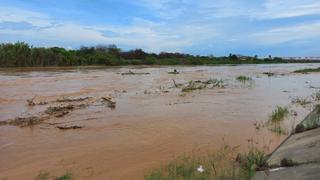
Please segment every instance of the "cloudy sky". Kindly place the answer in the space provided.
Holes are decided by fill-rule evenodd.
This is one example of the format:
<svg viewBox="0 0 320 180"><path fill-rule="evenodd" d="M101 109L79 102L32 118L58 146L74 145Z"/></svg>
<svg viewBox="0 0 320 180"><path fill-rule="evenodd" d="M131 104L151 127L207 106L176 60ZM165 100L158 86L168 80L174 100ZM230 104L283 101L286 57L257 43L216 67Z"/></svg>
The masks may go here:
<svg viewBox="0 0 320 180"><path fill-rule="evenodd" d="M66 48L78 48L82 45L115 44L125 50L133 48L142 48L149 52L169 51L173 52L178 51L188 53L206 55L225 55L230 53L265 56L271 54L277 56L320 56L320 0L191 0L74 0L0 0L0 42L9 42L24 41L36 46L62 46Z"/></svg>

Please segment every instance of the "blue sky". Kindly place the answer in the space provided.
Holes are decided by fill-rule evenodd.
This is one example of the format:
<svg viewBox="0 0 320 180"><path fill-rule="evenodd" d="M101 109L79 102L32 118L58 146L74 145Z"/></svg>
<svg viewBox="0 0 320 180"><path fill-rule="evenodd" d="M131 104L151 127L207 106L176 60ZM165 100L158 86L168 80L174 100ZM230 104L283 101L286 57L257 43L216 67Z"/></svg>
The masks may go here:
<svg viewBox="0 0 320 180"><path fill-rule="evenodd" d="M0 42L9 42L24 41L36 46L61 46L67 48L78 48L82 45L115 44L125 50L133 48L141 48L149 52L159 52L163 51L188 53L206 55L226 55L230 53L265 56L271 54L275 56L320 56L320 0L206 0L113 0L96 0L92 1L84 0L66 0L62 1L52 0L0 0Z"/></svg>

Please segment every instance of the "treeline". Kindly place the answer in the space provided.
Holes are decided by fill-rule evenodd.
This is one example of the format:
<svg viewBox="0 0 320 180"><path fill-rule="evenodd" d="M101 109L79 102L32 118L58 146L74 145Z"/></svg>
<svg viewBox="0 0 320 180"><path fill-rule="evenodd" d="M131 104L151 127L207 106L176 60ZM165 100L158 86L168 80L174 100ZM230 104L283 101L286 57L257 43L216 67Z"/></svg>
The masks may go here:
<svg viewBox="0 0 320 180"><path fill-rule="evenodd" d="M196 56L188 54L162 52L158 54L152 53L147 53L140 49L138 49L127 51L123 51L114 45L107 45L109 46L100 45L89 47L83 46L77 50L68 50L58 47L47 48L39 47L33 47L23 42L19 42L15 43L6 43L0 44L0 67L33 67L37 66L41 67L50 66L70 66L93 65L106 65L110 66L123 65L194 65L217 64L235 64L258 63L271 63L284 62L279 58L274 58L258 59L257 56L253 57L242 57L232 54L224 57L202 56Z"/></svg>

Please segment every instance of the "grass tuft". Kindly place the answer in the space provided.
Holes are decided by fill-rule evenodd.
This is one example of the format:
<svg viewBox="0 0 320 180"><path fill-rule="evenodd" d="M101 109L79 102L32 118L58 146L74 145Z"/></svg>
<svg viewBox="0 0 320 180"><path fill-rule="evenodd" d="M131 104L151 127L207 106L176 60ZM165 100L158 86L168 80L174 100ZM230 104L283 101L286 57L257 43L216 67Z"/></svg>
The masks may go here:
<svg viewBox="0 0 320 180"><path fill-rule="evenodd" d="M252 81L252 78L247 76L241 75L235 78L238 80L238 81L243 83L248 81Z"/></svg>
<svg viewBox="0 0 320 180"><path fill-rule="evenodd" d="M289 114L289 111L287 107L277 106L275 110L272 112L271 117L271 122L275 123L280 122Z"/></svg>
<svg viewBox="0 0 320 180"><path fill-rule="evenodd" d="M298 104L304 107L307 105L312 103L308 98L300 97L296 97L294 98L293 98L291 102L293 103L291 104Z"/></svg>
<svg viewBox="0 0 320 180"><path fill-rule="evenodd" d="M68 172L67 171L64 175L54 178L54 180L71 180L72 178L72 174Z"/></svg>

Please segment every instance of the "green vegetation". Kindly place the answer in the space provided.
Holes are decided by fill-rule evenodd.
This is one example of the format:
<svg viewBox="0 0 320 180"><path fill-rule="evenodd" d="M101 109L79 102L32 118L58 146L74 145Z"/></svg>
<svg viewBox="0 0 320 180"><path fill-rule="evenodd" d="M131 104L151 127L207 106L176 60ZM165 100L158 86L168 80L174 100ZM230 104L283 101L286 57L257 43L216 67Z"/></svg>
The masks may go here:
<svg viewBox="0 0 320 180"><path fill-rule="evenodd" d="M302 69L294 71L294 73L307 73L316 72L320 72L320 67L316 68L310 68Z"/></svg>
<svg viewBox="0 0 320 180"><path fill-rule="evenodd" d="M252 78L247 76L241 75L236 78L238 81L243 83L247 81L252 81Z"/></svg>
<svg viewBox="0 0 320 180"><path fill-rule="evenodd" d="M72 174L68 172L67 171L64 175L54 178L54 180L71 180L72 178Z"/></svg>
<svg viewBox="0 0 320 180"><path fill-rule="evenodd" d="M320 126L320 105L316 105L314 110L306 117L306 119L296 126L295 131L297 133L303 132L309 130L317 128Z"/></svg>
<svg viewBox="0 0 320 180"><path fill-rule="evenodd" d="M275 110L272 112L271 117L271 122L275 123L280 122L289 114L289 111L287 107L277 106Z"/></svg>
<svg viewBox="0 0 320 180"><path fill-rule="evenodd" d="M256 170L262 170L267 168L267 155L262 151L256 148L252 147L248 153L244 155L244 164L243 162L242 167L245 171L245 179L250 179L254 174Z"/></svg>
<svg viewBox="0 0 320 180"><path fill-rule="evenodd" d="M313 118L305 122L304 125L305 130L308 130L313 129L319 127L320 123L320 119L319 117L317 118Z"/></svg>
<svg viewBox="0 0 320 180"><path fill-rule="evenodd" d="M275 110L272 113L270 117L269 122L271 126L269 129L269 130L278 134L286 134L286 130L281 127L281 123L284 119L289 113L289 111L287 107L277 106Z"/></svg>
<svg viewBox="0 0 320 180"><path fill-rule="evenodd" d="M313 115L308 117L310 118L306 120L301 124L304 126L304 130L308 130L316 128L320 126L320 107L319 104L316 108L319 110Z"/></svg>
<svg viewBox="0 0 320 180"><path fill-rule="evenodd" d="M196 56L188 54L162 52L158 54L152 53L147 53L140 49L138 49L127 51L123 51L114 45L106 45L108 46L101 45L88 47L84 46L80 47L80 49L73 50L69 50L59 47L43 48L45 47L34 47L22 42L15 43L6 43L0 44L0 67L34 67L57 66L71 66L94 65L106 65L110 66L125 65L204 65L227 64L251 64L274 63L289 63L291 62L280 58L272 58L258 59L257 56L252 57L246 56L239 56L232 54L228 56L219 57L209 56Z"/></svg>
<svg viewBox="0 0 320 180"><path fill-rule="evenodd" d="M280 124L274 124L274 127L270 128L269 130L273 132L279 134L283 134L284 135L288 132L284 131L286 130L282 128Z"/></svg>
<svg viewBox="0 0 320 180"><path fill-rule="evenodd" d="M312 96L312 99L315 101L320 101L320 91L315 92Z"/></svg>
<svg viewBox="0 0 320 180"><path fill-rule="evenodd" d="M304 107L307 105L312 103L311 100L307 99L309 98L300 97L296 97L294 98L293 98L291 102L293 103L291 104L298 104Z"/></svg>
<svg viewBox="0 0 320 180"><path fill-rule="evenodd" d="M166 165L160 168L156 169L145 175L145 180L161 180L184 179L249 179L254 175L255 170L260 169L264 169L267 165L266 163L267 157L264 152L259 150L255 148L250 148L249 152L245 154L235 156L236 151L236 147L232 148L226 145L224 145L219 151L203 156L199 156L193 155L189 156L185 155L175 159Z"/></svg>
<svg viewBox="0 0 320 180"><path fill-rule="evenodd" d="M73 179L72 176L72 174L68 172L67 171L64 175L56 177L54 175L53 177L51 176L50 175L48 172L44 171L40 171L38 175L36 176L35 180L47 180L51 179L56 180L69 180Z"/></svg>
<svg viewBox="0 0 320 180"><path fill-rule="evenodd" d="M49 179L49 173L45 171L40 171L38 175L37 175L35 179L38 180L45 180Z"/></svg>

